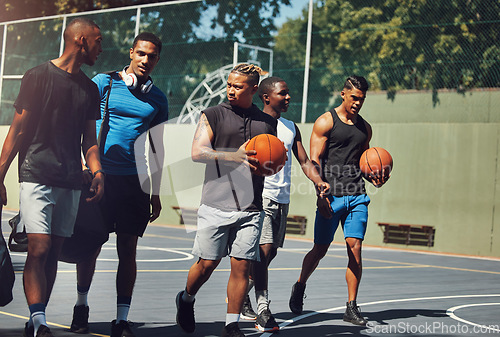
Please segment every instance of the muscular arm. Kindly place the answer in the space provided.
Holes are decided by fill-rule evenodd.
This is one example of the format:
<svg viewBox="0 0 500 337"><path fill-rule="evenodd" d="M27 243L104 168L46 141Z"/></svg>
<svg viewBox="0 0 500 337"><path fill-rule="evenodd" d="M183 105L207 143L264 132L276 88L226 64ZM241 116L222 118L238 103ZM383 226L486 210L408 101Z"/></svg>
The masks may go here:
<svg viewBox="0 0 500 337"><path fill-rule="evenodd" d="M328 137L329 133L333 126L333 120L330 112L326 112L318 118L314 124L310 142L310 153L312 162L319 172L320 168L321 159L325 154L327 147ZM332 210L330 204L326 198L318 198L317 203L318 209L321 214L326 218L332 218Z"/></svg>
<svg viewBox="0 0 500 337"><path fill-rule="evenodd" d="M7 195L4 180L8 170L13 160L19 151L20 147L24 140L27 133L27 126L31 118L30 112L23 109L21 114L16 112L3 145L0 157L0 198L3 205L7 205Z"/></svg>
<svg viewBox="0 0 500 337"><path fill-rule="evenodd" d="M310 143L310 150L311 160L318 170L322 169L320 168L321 159L324 155L326 151L328 138L329 133L333 126L333 120L330 113L328 112L322 115L318 118L314 124L313 129L311 136Z"/></svg>
<svg viewBox="0 0 500 337"><path fill-rule="evenodd" d="M94 174L97 171L102 169L100 161L99 150L97 145L96 134L96 125L95 120L87 120L85 126L82 143L82 149L87 165ZM92 198L88 198L86 202L91 202L98 201L102 198L104 191L104 174L98 172L93 178L90 189L90 190L96 194Z"/></svg>
<svg viewBox="0 0 500 337"><path fill-rule="evenodd" d="M363 151L367 150L370 146L369 144L371 140L372 136L372 130L371 126L368 122L364 121L366 127L367 133L367 139L365 144L364 145Z"/></svg>
<svg viewBox="0 0 500 337"><path fill-rule="evenodd" d="M158 218L160 214L162 208L160 199L159 195L160 195L161 180L163 168L164 158L165 153L164 150L163 138L164 128L164 124L160 124L149 130L151 136L150 141L153 140L153 145L156 152L153 154L156 166L156 171L151 174L152 192L150 201L151 207L151 213L150 222L152 222Z"/></svg>
<svg viewBox="0 0 500 337"><path fill-rule="evenodd" d="M298 161L304 173L315 185L321 197L324 197L325 193L328 193L330 187L329 184L323 181L317 169L308 156L303 146L302 141L301 135L300 131L295 124L296 134L292 148L294 155Z"/></svg>
<svg viewBox="0 0 500 337"><path fill-rule="evenodd" d="M212 129L205 115L206 114L201 114L192 144L192 153L191 151L192 160L196 162L209 163L216 161L238 163L248 163L253 171L257 168L253 165L256 161L256 158L246 156L257 153L255 151L246 151L245 147L248 141L241 145L239 149L235 152L216 151L212 147L212 143L214 136Z"/></svg>
<svg viewBox="0 0 500 337"><path fill-rule="evenodd" d="M371 174L365 178L368 180L376 187L378 188L385 184L389 178L390 176L390 172L386 172L385 168L382 172L373 172L376 174ZM363 151L367 150L370 146L369 143L372 137L372 129L369 123L365 121L365 125L367 130L368 137L363 149Z"/></svg>

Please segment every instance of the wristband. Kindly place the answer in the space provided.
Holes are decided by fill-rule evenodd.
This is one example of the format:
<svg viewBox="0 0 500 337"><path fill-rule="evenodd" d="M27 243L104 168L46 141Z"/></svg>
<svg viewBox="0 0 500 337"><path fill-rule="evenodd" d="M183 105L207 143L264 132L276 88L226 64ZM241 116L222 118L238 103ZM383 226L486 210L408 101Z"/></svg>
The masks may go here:
<svg viewBox="0 0 500 337"><path fill-rule="evenodd" d="M104 177L106 175L104 171L102 170L97 170L97 172L96 170L93 174L94 179L98 173L102 173Z"/></svg>

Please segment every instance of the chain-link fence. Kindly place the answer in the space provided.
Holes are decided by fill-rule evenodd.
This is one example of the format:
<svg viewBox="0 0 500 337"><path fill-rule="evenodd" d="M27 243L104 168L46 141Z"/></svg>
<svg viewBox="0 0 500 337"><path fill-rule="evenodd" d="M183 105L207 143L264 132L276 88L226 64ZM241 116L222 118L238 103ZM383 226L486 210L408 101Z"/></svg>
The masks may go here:
<svg viewBox="0 0 500 337"><path fill-rule="evenodd" d="M346 77L352 74L364 75L370 82L372 90L385 90L389 100L402 90L431 90L438 94L439 89L451 89L460 92L481 88L500 88L500 5L498 1L484 0L419 1L415 0L361 0L354 2L327 0L313 2L312 30L308 30L309 0L260 1L266 4L274 3L273 11L254 11L244 6L255 1L205 1L181 1L36 19L0 24L1 63L0 76L0 123L4 125L11 123L13 110L12 105L18 93L22 74L31 67L58 56L61 51L61 38L64 27L74 16L86 16L93 20L102 28L104 50L95 66L82 68L91 77L99 72L122 68L129 63L129 50L136 32L150 31L159 35L164 44L160 62L152 74L155 84L166 93L170 104L171 118L178 116L192 92L202 85L207 74L233 63L235 41L274 50L273 75L285 78L291 90L292 102L287 118L301 122L303 105L305 104L305 122L313 122L322 112L338 103L338 94ZM301 8L290 19L290 2ZM308 34L312 42L309 51L307 47ZM311 71L305 83L306 69ZM241 55L237 61L247 61ZM303 87L309 88L304 96Z"/></svg>

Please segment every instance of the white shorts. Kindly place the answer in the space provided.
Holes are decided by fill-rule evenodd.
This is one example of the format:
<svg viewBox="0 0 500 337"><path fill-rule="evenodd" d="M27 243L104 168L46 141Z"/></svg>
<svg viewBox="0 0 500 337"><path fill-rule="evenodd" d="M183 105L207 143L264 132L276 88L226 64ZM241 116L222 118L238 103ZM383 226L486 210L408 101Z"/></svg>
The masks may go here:
<svg viewBox="0 0 500 337"><path fill-rule="evenodd" d="M198 210L198 227L192 252L195 255L206 260L218 260L225 256L249 260L260 261L259 248L259 241L263 216L263 212L256 211L252 212L240 211L224 211L202 204Z"/></svg>
<svg viewBox="0 0 500 337"><path fill-rule="evenodd" d="M69 237L72 235L77 213L81 191L71 189L55 187L27 182L21 182L20 187L20 224L24 226L19 226L20 230L24 227L26 228L26 233L35 234L45 234L54 235L62 237Z"/></svg>
<svg viewBox="0 0 500 337"><path fill-rule="evenodd" d="M274 248L278 248L283 247L284 240L286 231L287 219L289 208L289 204L282 204L268 198L263 198L263 205L265 214L262 229L260 240L260 244L272 244Z"/></svg>

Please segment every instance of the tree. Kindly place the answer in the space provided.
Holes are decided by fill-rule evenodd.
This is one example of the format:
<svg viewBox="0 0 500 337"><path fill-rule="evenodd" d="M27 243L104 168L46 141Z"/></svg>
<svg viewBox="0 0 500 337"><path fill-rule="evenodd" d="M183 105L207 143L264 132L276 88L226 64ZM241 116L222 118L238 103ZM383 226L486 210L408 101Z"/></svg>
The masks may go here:
<svg viewBox="0 0 500 337"><path fill-rule="evenodd" d="M156 33L161 39L164 45L161 60L153 74L155 84L169 95L170 114L172 118L178 114L191 92L204 78L205 74L232 63L233 42L238 41L266 47L273 41L272 35L277 31L273 21L283 6L289 5L289 0L227 0L221 1L205 0L197 2L187 2L171 4L167 6L149 6L141 10L140 30ZM19 24L8 24L6 66L13 75L20 75L30 67L57 56L60 43L62 20L52 19ZM99 72L117 69L128 63L128 49L131 45L135 31L136 13L135 9L110 12L97 12L86 15L99 25L104 38L103 43L104 50L95 66L82 68L91 77ZM5 12L1 12L0 22L30 17L82 12L104 8L122 7L162 1L113 0L107 1L85 0L4 0ZM25 62L24 58L29 58L31 62ZM8 97L15 99L14 93Z"/></svg>
<svg viewBox="0 0 500 337"><path fill-rule="evenodd" d="M55 0L2 0L2 5L3 9L0 13L0 22L10 21L36 17L83 12L93 10L112 8L117 8L135 5L154 3L173 1L174 0L109 0L105 1L99 0Z"/></svg>
<svg viewBox="0 0 500 337"><path fill-rule="evenodd" d="M315 2L314 10L312 47L311 56L311 73L317 76L309 82L319 84L323 94L339 91L346 76L354 73L366 76L374 89L387 90L390 94L402 89L433 90L444 88L462 90L477 87L500 87L500 49L497 42L499 38L500 4L489 0L447 1L440 2L424 0L378 0L350 2L339 0L324 0ZM276 39L275 51L279 58L288 60L292 68L303 67L306 15L299 19L287 22L280 30Z"/></svg>
<svg viewBox="0 0 500 337"><path fill-rule="evenodd" d="M290 5L290 0L270 0L266 1L258 0L230 1L206 0L202 4L204 11L214 7L218 8L217 15L212 18L212 28L219 26L224 28L224 37L234 40L239 36L244 35L245 42L262 46L268 46L272 40L272 34L276 29L274 22L274 18L279 15L281 9L285 6Z"/></svg>

